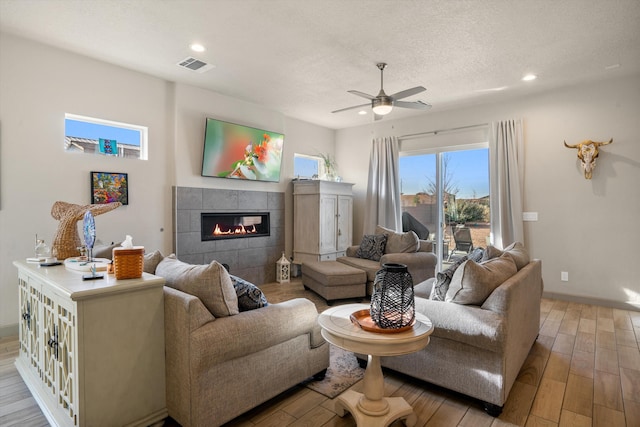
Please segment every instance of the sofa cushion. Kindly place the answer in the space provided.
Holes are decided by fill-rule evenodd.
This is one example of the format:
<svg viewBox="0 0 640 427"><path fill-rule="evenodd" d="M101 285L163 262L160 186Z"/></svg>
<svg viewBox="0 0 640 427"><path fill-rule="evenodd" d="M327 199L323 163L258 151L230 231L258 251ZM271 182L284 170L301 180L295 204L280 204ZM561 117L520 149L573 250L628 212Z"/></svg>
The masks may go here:
<svg viewBox="0 0 640 427"><path fill-rule="evenodd" d="M519 270L528 264L530 260L529 254L527 250L521 242L515 242L510 245L504 249L504 252L511 256L515 263L518 270Z"/></svg>
<svg viewBox="0 0 640 427"><path fill-rule="evenodd" d="M374 282L377 271L381 269L380 263L378 262L361 258L344 256L346 257L337 257L336 261L349 266L362 270L366 273L366 278L368 282ZM303 265L303 271L304 269L304 263Z"/></svg>
<svg viewBox="0 0 640 427"><path fill-rule="evenodd" d="M384 253L387 240L387 236L384 234L380 234L376 235L366 235L364 236L360 245L356 252L357 257L371 260L375 261L379 261L381 257Z"/></svg>
<svg viewBox="0 0 640 427"><path fill-rule="evenodd" d="M416 297L415 302L415 311L426 315L432 322L434 329L432 336L447 340L464 352L464 344L494 352L504 352L506 337L505 316L478 307L444 303ZM430 351L428 346L425 351Z"/></svg>
<svg viewBox="0 0 640 427"><path fill-rule="evenodd" d="M465 261L456 271L453 276L448 290L446 294L445 301L466 305L481 305L494 289L500 285L507 279L516 273L517 269L514 261L507 253L501 256L479 264L472 260Z"/></svg>
<svg viewBox="0 0 640 427"><path fill-rule="evenodd" d="M113 259L112 254L113 249L121 246L121 242L117 243L105 244L100 241L97 241L94 246L92 252L92 256L95 258L103 258L111 260Z"/></svg>
<svg viewBox="0 0 640 427"><path fill-rule="evenodd" d="M150 274L155 274L158 264L165 258L159 250L157 250L150 253L145 253L143 259L143 271Z"/></svg>
<svg viewBox="0 0 640 427"><path fill-rule="evenodd" d="M437 279L432 277L424 281L414 285L414 293L415 297L418 297L426 299L430 299L430 295L432 291L434 285Z"/></svg>
<svg viewBox="0 0 640 427"><path fill-rule="evenodd" d="M483 257L481 261L487 261L491 259L500 257L503 253L503 251L495 247L496 246L489 245L485 250Z"/></svg>
<svg viewBox="0 0 640 427"><path fill-rule="evenodd" d="M438 272L436 275L436 281L431 290L430 299L436 301L445 301L446 294L448 290L453 276L458 267L467 260L471 259L479 263L484 254L484 248L476 248L471 253L459 258L448 268L442 272Z"/></svg>
<svg viewBox="0 0 640 427"><path fill-rule="evenodd" d="M230 277L228 273L222 265L214 261L207 265L193 265L179 261L173 253L160 262L156 269L156 274L166 279L166 285L198 297L211 313L216 317L225 317L239 313L237 296Z"/></svg>
<svg viewBox="0 0 640 427"><path fill-rule="evenodd" d="M385 254L392 253L408 253L417 252L419 248L419 239L415 232L411 231L403 233L399 233L393 230L377 225L375 233L378 234L383 234L387 235L387 242L385 248Z"/></svg>
<svg viewBox="0 0 640 427"><path fill-rule="evenodd" d="M482 260L483 261L499 257L505 253L512 257L517 267L518 271L529 263L530 259L529 254L527 250L521 242L514 242L503 250L501 250L493 246L488 246L485 252L485 254Z"/></svg>
<svg viewBox="0 0 640 427"><path fill-rule="evenodd" d="M238 307L240 312L251 310L263 307L268 305L266 297L258 286L234 275L229 275L236 293L238 301Z"/></svg>

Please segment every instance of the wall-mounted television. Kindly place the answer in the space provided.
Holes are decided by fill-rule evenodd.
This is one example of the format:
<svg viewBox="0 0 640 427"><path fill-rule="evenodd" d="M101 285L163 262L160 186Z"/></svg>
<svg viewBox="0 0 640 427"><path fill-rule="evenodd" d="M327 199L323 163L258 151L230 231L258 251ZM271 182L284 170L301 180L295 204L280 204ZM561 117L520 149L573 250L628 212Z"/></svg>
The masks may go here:
<svg viewBox="0 0 640 427"><path fill-rule="evenodd" d="M284 135L279 133L241 125L207 117L206 121L202 168L202 176L278 182L280 177Z"/></svg>

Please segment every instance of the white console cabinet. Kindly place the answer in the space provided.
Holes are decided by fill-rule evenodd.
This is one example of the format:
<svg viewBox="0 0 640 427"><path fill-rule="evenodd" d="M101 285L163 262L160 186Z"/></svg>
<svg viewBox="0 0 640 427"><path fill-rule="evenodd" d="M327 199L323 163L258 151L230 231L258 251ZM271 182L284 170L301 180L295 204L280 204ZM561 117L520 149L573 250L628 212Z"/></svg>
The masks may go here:
<svg viewBox="0 0 640 427"><path fill-rule="evenodd" d="M338 257L345 255L346 248L352 244L352 217L353 203L352 188L353 184L318 180L293 181L294 213L294 262L334 260Z"/></svg>
<svg viewBox="0 0 640 427"><path fill-rule="evenodd" d="M20 374L50 423L55 426L147 426L158 422L167 417L165 398L164 323L163 279L146 273L140 279L116 280L114 276L104 273L105 279L82 281L82 273L66 270L64 266L44 267L17 261L19 294L19 333L20 351L15 363Z"/></svg>

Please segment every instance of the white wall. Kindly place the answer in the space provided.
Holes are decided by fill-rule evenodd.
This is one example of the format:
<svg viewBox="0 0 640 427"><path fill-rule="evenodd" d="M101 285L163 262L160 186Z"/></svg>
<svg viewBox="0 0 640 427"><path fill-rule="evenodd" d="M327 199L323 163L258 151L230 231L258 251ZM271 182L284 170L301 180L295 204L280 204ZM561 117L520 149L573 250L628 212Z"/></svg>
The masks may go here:
<svg viewBox="0 0 640 427"><path fill-rule="evenodd" d="M49 212L57 199L78 204L89 204L89 171L128 172L130 204L96 217L97 237L106 242L122 240L126 234L132 234L135 243L170 254L173 238L172 185L248 189L256 191L288 191L293 173L293 152L315 154L319 151L333 154L335 131L289 118L277 112L208 91L174 83L2 33L0 39L0 334L7 331L15 333L18 316L18 294L16 274L12 261L33 255L35 233L50 245L58 225ZM285 150L281 183L242 182L200 177L200 169L206 116L224 119L285 133ZM149 161L69 153L63 150L65 112L146 126L149 130ZM286 228L291 231L291 201L289 196ZM291 254L291 232L287 232L287 251Z"/></svg>
<svg viewBox="0 0 640 427"><path fill-rule="evenodd" d="M169 167L167 151L168 139L167 125L170 121L171 111L167 105L169 85L162 80L2 34L0 38L0 158L0 327L17 323L17 291L16 270L10 262L33 255L35 233L51 245L58 222L51 217L50 210L56 200L79 204L90 204L89 172L94 171L128 172L130 204L96 217L97 237L106 242L122 240L126 234L132 234L136 243L162 248L169 244L171 222L170 209L170 188L172 177L164 173ZM64 152L64 113L71 113L141 125L149 127L149 161L144 161Z"/></svg>
<svg viewBox="0 0 640 427"><path fill-rule="evenodd" d="M640 238L640 191L637 187L640 182L640 75L573 87L502 103L452 111L431 112L421 116L396 121L387 119L365 126L337 131L336 137L337 160L360 158L358 162L351 162L349 168L339 170L347 181L356 183L354 238L356 243L361 237L368 168L368 160L372 138L393 135L403 135L477 124L512 118L523 118L525 125L525 187L524 210L539 212L539 222L525 222L525 242L533 257L542 259L544 284L547 292L640 305L640 265L637 261L637 249ZM614 144L602 148L593 179L585 180L577 165L576 151L565 148L562 142L576 143L586 139L601 141L614 138ZM560 271L569 271L569 282L560 282Z"/></svg>

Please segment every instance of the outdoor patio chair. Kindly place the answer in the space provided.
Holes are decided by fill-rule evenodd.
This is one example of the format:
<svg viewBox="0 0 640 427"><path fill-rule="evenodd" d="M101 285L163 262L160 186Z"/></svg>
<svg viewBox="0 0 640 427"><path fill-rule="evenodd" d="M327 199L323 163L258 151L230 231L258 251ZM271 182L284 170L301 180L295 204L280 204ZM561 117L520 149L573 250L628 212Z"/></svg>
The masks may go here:
<svg viewBox="0 0 640 427"><path fill-rule="evenodd" d="M457 227L453 229L453 236L455 244L454 248L449 255L448 260L450 260L453 255L456 251L463 252L467 254L473 250L473 244L469 227Z"/></svg>
<svg viewBox="0 0 640 427"><path fill-rule="evenodd" d="M417 219L413 216L407 212L403 212L401 217L402 221L402 226L403 232L411 231L415 232L419 239L424 240L428 240L429 236L429 229Z"/></svg>

